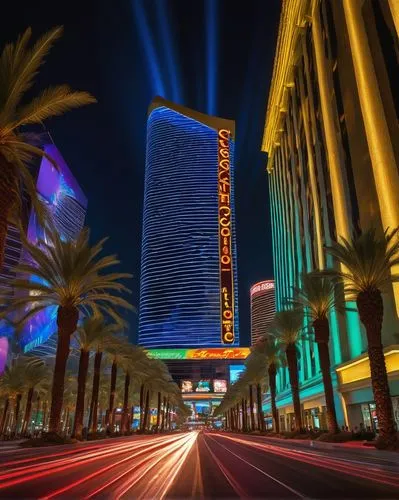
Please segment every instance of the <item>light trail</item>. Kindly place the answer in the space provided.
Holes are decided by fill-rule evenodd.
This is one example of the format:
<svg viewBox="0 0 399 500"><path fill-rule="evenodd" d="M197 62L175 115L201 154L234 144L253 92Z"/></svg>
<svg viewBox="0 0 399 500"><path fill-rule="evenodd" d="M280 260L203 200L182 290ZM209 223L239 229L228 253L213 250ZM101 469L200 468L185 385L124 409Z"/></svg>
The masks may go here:
<svg viewBox="0 0 399 500"><path fill-rule="evenodd" d="M86 499L93 498L94 497L119 481L126 476L128 476L112 493L112 498L119 498L121 497L135 486L160 462L167 459L168 456L173 456L173 453L183 447L188 438L185 436L178 441L160 449L158 449L149 455L144 456L142 460L138 462L114 478L89 493L85 498ZM139 496L135 493L135 498Z"/></svg>
<svg viewBox="0 0 399 500"><path fill-rule="evenodd" d="M71 456L37 464L18 467L6 472L0 474L0 490L7 488L26 482L52 475L81 466L85 466L90 463L119 455L124 452L135 451L143 449L146 450L150 445L155 444L161 447L166 445L171 442L182 440L182 435L177 436L167 436L160 438L159 437L149 440L131 441L116 445L90 451L81 453L77 456Z"/></svg>
<svg viewBox="0 0 399 500"><path fill-rule="evenodd" d="M314 466L347 474L347 475L366 479L399 488L399 478L397 472L383 471L374 468L369 465L359 466L357 462L351 462L351 467L348 467L349 459L331 458L306 451L298 450L292 450L274 445L261 443L231 436L220 434L216 434L217 436L245 446L254 448L297 461L310 464Z"/></svg>
<svg viewBox="0 0 399 500"><path fill-rule="evenodd" d="M196 441L198 436L198 432L192 432L186 441L177 451L168 458L162 466L157 476L152 479L139 499L152 498L163 499L173 484L188 456L192 448ZM173 471L171 475L170 471Z"/></svg>
<svg viewBox="0 0 399 500"><path fill-rule="evenodd" d="M130 461L134 458L144 455L144 460L135 463L128 471L121 474L111 481L89 494L86 498L90 498L118 480L128 472L137 468L139 464L143 463L148 460L147 453L152 450L160 448L164 449L165 445L164 441L155 440L157 441L152 446L148 446L148 442L137 451L134 452L126 457L100 469L88 475L86 475L80 479L64 487L54 491L42 498L41 500L54 498L84 483L93 478L101 475L113 468L117 467L126 462Z"/></svg>

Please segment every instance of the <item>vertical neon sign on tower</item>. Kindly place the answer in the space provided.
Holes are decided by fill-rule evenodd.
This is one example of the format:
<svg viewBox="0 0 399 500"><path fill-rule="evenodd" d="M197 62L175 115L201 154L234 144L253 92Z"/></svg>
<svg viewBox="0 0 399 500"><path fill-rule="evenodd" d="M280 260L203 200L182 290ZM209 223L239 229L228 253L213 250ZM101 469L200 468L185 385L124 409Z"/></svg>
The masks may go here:
<svg viewBox="0 0 399 500"><path fill-rule="evenodd" d="M229 344L234 342L234 294L232 256L231 206L230 199L230 190L231 186L230 177L230 151L229 144L230 132L226 129L219 129L218 134L218 203L219 225L219 255L220 277L220 297L221 319L221 339L223 343Z"/></svg>

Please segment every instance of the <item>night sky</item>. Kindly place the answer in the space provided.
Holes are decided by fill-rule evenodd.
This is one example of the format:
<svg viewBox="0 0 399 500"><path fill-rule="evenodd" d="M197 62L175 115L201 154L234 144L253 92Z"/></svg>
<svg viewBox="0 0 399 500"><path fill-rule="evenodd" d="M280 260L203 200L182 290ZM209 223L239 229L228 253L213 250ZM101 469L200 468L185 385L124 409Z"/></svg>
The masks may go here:
<svg viewBox="0 0 399 500"><path fill-rule="evenodd" d="M122 262L121 269L135 275L130 284L133 303L138 306L147 107L154 96L159 95L194 109L236 121L236 198L240 328L241 344L249 343L249 288L254 282L273 277L271 234L265 154L260 151L267 100L276 43L280 0L247 0L239 2L224 0L98 0L41 1L22 0L7 3L7 16L3 12L0 34L0 45L13 39L28 26L32 26L35 38L58 23L65 26L65 34L52 50L38 80L38 87L68 82L75 89L90 91L100 103L51 120L47 125L55 143L88 197L87 225L91 227L93 241L107 235L110 239L106 245L107 253L117 253ZM136 340L137 316L131 315L130 339Z"/></svg>

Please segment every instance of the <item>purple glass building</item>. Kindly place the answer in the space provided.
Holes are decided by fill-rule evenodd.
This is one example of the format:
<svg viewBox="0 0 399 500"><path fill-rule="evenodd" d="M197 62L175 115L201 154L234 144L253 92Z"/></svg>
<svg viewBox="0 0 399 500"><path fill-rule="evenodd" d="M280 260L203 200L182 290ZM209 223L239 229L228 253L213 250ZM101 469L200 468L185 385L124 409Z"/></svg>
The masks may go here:
<svg viewBox="0 0 399 500"><path fill-rule="evenodd" d="M63 239L74 239L79 231L83 228L87 206L87 199L58 150L54 144L47 144L43 148L46 153L55 160L60 170L57 170L47 158L42 158L38 167L36 185L39 198L46 205L55 225ZM21 348L26 352L43 343L56 331L56 307L50 307L36 315L25 325L20 337ZM0 280L5 284L15 277L13 267L22 259L30 259L21 249L21 244L19 235L11 224L8 230L8 242L6 250L6 264L1 271ZM27 216L28 220L26 230L28 240L35 245L42 241L47 241L45 229L38 222L37 217L33 210L29 210ZM10 288L9 293L16 293Z"/></svg>

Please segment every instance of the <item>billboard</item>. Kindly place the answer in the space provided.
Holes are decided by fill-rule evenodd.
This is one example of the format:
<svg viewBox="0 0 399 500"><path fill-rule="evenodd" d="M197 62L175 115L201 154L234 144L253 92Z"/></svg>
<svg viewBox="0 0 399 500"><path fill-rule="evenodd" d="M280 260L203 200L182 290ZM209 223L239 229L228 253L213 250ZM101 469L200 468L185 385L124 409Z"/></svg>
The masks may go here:
<svg viewBox="0 0 399 500"><path fill-rule="evenodd" d="M230 190L231 186L230 173L230 150L229 145L230 131L221 128L218 132L218 203L219 225L219 261L220 283L220 302L221 324L221 340L223 344L229 344L233 343L235 339L234 332L234 296L232 246L232 232L231 215Z"/></svg>
<svg viewBox="0 0 399 500"><path fill-rule="evenodd" d="M214 392L217 393L226 393L227 391L227 382L226 380L218 379L214 379L213 382Z"/></svg>
<svg viewBox="0 0 399 500"><path fill-rule="evenodd" d="M195 392L209 392L211 391L210 380L200 380L197 384L195 390Z"/></svg>
<svg viewBox="0 0 399 500"><path fill-rule="evenodd" d="M213 380L201 380L197 382L193 382L192 380L181 380L181 389L182 393L204 393L211 392L211 388L213 385L213 392L218 393L227 393L227 380L221 379L215 379Z"/></svg>
<svg viewBox="0 0 399 500"><path fill-rule="evenodd" d="M183 393L192 392L193 392L193 385L192 381L188 380L183 380L181 389Z"/></svg>
<svg viewBox="0 0 399 500"><path fill-rule="evenodd" d="M232 384L236 382L239 378L241 374L245 371L245 365L243 364L239 364L241 365L232 365L229 367L230 373L230 384Z"/></svg>
<svg viewBox="0 0 399 500"><path fill-rule="evenodd" d="M59 168L58 171L47 158L42 158L36 185L39 198L46 207L57 229L64 240L74 239L83 227L87 205L87 200L81 189L55 145L51 144L44 146L44 150L50 157L54 159ZM21 336L21 345L25 353L47 340L56 330L56 316L57 310L56 306L51 306L32 317L23 329ZM33 245L37 245L41 241L48 242L45 228L39 224L36 214L32 209L30 216L27 233L27 238ZM25 254L21 257L29 261L29 256ZM31 277L31 280L42 281L35 277ZM33 302L31 307L35 307Z"/></svg>

